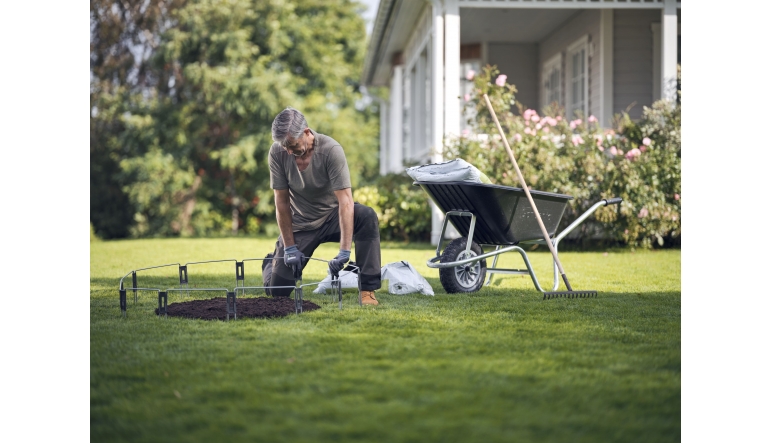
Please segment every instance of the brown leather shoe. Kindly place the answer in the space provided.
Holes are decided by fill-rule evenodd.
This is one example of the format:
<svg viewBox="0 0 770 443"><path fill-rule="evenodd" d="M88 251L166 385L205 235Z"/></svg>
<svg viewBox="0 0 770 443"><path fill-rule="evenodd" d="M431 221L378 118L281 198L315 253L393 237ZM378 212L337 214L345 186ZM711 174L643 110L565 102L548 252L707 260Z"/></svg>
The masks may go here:
<svg viewBox="0 0 770 443"><path fill-rule="evenodd" d="M363 305L373 305L375 306L379 304L375 297L374 291L361 291L361 300Z"/></svg>

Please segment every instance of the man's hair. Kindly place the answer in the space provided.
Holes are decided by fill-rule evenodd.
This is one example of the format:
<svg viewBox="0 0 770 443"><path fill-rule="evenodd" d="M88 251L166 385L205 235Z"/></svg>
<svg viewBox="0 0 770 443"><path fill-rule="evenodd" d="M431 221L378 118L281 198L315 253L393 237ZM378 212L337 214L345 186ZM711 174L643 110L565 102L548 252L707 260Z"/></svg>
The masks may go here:
<svg viewBox="0 0 770 443"><path fill-rule="evenodd" d="M288 137L295 139L299 138L308 126L305 118L303 114L294 108L288 107L277 115L272 124L272 137L275 142L283 145L287 138Z"/></svg>

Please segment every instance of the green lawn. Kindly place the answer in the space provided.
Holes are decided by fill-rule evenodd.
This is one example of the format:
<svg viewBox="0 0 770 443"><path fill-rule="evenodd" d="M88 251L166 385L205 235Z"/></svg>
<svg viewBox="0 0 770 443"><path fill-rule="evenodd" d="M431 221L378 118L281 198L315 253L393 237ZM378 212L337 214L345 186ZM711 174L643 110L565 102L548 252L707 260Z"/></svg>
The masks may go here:
<svg viewBox="0 0 770 443"><path fill-rule="evenodd" d="M246 239L144 240L91 243L90 348L90 435L92 441L276 442L327 441L448 442L534 441L585 442L680 441L681 383L681 251L563 253L561 258L574 289L599 290L597 299L560 299L543 301L528 277L498 277L491 286L471 295L445 294L436 272L424 264L436 252L428 245L383 245L383 263L407 259L430 281L437 296L386 294L387 287L378 292L380 307L357 307L354 292L346 292L342 312L329 296L306 295L323 309L273 320L240 319L230 322L156 318L157 295L140 292L138 305L130 294L126 319L121 316L117 287L120 277L133 269L160 264L261 257L272 251L274 239ZM233 262L189 267L191 285L234 287ZM139 284L175 285L176 267L140 274ZM551 282L550 256L546 250L529 254L542 284ZM315 262L305 271L305 282L320 280L326 274L322 263ZM260 284L259 262L246 262L247 285ZM328 259L335 256L337 244L321 246L315 257ZM518 254L509 254L497 266L522 267ZM169 303L184 300L179 293L169 293ZM192 297L209 298L212 294L197 292Z"/></svg>

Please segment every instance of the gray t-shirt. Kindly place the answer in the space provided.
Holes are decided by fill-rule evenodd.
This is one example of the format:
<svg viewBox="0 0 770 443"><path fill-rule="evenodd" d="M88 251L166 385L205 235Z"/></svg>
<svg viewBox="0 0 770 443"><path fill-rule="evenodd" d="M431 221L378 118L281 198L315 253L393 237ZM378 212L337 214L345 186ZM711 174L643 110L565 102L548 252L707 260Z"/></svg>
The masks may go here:
<svg viewBox="0 0 770 443"><path fill-rule="evenodd" d="M333 191L351 188L350 174L343 149L337 141L325 135L311 131L315 137L313 144L314 148L309 165L304 171L299 171L294 156L285 151L278 142L272 144L269 154L271 188L278 190L289 189L293 231L308 231L318 229L332 212L338 210L338 201Z"/></svg>

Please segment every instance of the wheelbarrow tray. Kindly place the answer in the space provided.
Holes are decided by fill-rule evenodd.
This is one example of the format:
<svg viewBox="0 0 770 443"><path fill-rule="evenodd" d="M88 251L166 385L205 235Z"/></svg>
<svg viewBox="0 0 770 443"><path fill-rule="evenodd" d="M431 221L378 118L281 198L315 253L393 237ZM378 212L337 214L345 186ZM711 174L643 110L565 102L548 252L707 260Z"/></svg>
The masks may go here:
<svg viewBox="0 0 770 443"><path fill-rule="evenodd" d="M468 212L476 214L476 223L473 233L473 240L480 244L495 245L515 245L521 242L544 239L532 207L523 189L498 185L463 182L413 182L421 187L445 214L451 211ZM549 236L553 237L572 196L533 190L529 191L536 205ZM457 215L447 215L449 220L462 237L469 237L471 218Z"/></svg>

